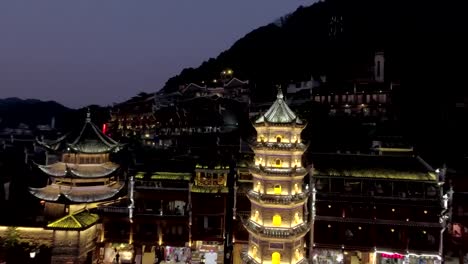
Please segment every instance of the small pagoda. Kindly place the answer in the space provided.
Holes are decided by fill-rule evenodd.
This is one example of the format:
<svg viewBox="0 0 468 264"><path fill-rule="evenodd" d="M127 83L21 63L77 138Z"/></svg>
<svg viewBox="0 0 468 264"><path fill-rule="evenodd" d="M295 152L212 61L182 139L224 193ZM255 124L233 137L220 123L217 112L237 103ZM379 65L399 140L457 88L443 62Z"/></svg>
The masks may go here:
<svg viewBox="0 0 468 264"><path fill-rule="evenodd" d="M257 139L252 147L255 154L254 163L250 169L253 179L253 188L246 194L251 202L251 214L249 218L244 220L244 226L249 234L249 240L248 251L242 257L244 263L293 264L307 262L304 250L304 238L310 228L307 219L307 204L308 194L307 189L303 188L303 179L307 173L302 166L301 158L307 147L301 141L301 133L305 125L288 106L284 100L281 90L279 90L276 100L266 113L255 121L254 126L257 131Z"/></svg>
<svg viewBox="0 0 468 264"><path fill-rule="evenodd" d="M118 173L119 165L109 160L109 154L117 152L124 146L105 135L91 120L89 109L87 115L84 125L81 130L67 134L56 140L51 142L45 142L41 140L37 140L38 144L43 147L49 152L57 154L59 161L48 165L37 165L39 169L48 176L48 182L46 186L41 188L36 188L30 187L30 192L38 198L46 202L46 209L56 217L62 216L66 213L73 213L70 209L70 205L78 205L74 208L79 209L91 203L95 203L113 198L124 187L124 181L119 180Z"/></svg>

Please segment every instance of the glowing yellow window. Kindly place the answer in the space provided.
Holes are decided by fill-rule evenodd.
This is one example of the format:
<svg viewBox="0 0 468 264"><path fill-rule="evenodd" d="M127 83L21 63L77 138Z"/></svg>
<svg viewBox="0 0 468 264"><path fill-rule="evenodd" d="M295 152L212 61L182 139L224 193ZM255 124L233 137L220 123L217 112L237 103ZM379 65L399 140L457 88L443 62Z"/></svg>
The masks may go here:
<svg viewBox="0 0 468 264"><path fill-rule="evenodd" d="M280 137L282 136L278 136L276 137L277 143L281 143L282 138Z"/></svg>
<svg viewBox="0 0 468 264"><path fill-rule="evenodd" d="M274 194L281 194L281 185L275 185L274 188Z"/></svg>
<svg viewBox="0 0 468 264"><path fill-rule="evenodd" d="M281 256L279 252L274 252L272 255L272 264L280 264L280 262Z"/></svg>
<svg viewBox="0 0 468 264"><path fill-rule="evenodd" d="M282 161L279 159L277 159L275 163L276 167L281 167Z"/></svg>
<svg viewBox="0 0 468 264"><path fill-rule="evenodd" d="M254 246L252 248L252 257L255 258L257 257L257 248L258 247Z"/></svg>
<svg viewBox="0 0 468 264"><path fill-rule="evenodd" d="M281 216L277 214L273 216L273 226L281 226Z"/></svg>

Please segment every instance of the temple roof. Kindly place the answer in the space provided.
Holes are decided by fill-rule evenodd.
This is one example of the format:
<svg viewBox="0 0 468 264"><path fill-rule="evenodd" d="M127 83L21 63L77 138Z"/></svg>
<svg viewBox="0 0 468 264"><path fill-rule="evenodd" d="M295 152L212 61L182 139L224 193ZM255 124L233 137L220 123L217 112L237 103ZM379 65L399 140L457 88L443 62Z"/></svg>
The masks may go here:
<svg viewBox="0 0 468 264"><path fill-rule="evenodd" d="M91 121L90 113L88 111L86 120L84 125L81 130L77 133L69 133L65 135L54 141L49 142L39 141L38 139L38 144L55 151L71 150L75 152L82 153L106 153L118 150L122 145L106 135Z"/></svg>
<svg viewBox="0 0 468 264"><path fill-rule="evenodd" d="M107 162L102 164L79 164L58 162L50 165L37 165L42 171L51 176L58 177L62 177L67 176L83 178L95 178L104 177L108 176L120 167L116 164L111 162Z"/></svg>
<svg viewBox="0 0 468 264"><path fill-rule="evenodd" d="M38 198L43 200L53 202L57 202L61 196L62 197L67 200L74 203L85 203L102 201L113 197L124 187L124 183L120 182L116 182L110 185L90 186L69 186L59 185L54 183L45 187L41 188L29 188L30 193Z"/></svg>
<svg viewBox="0 0 468 264"><path fill-rule="evenodd" d="M299 119L296 115L288 106L284 100L284 97L281 90L279 88L276 101L272 105L265 114L264 114L255 121L256 124L262 123L285 124L289 124L294 123L299 124L303 124L302 120Z"/></svg>
<svg viewBox="0 0 468 264"><path fill-rule="evenodd" d="M67 215L47 225L47 228L55 229L78 230L83 230L95 224L100 217L96 214L92 214L86 210L83 210Z"/></svg>

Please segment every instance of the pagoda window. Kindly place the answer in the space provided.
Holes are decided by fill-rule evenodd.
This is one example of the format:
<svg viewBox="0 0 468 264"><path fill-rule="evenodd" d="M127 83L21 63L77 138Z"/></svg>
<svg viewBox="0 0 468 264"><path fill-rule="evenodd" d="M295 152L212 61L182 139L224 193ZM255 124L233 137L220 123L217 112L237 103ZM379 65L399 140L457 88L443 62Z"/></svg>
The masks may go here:
<svg viewBox="0 0 468 264"><path fill-rule="evenodd" d="M273 253L272 254L272 264L280 264L281 258L281 256L279 252L275 252Z"/></svg>
<svg viewBox="0 0 468 264"><path fill-rule="evenodd" d="M277 167L281 167L282 163L283 162L279 159L276 159L275 164Z"/></svg>
<svg viewBox="0 0 468 264"><path fill-rule="evenodd" d="M264 135L260 135L259 140L260 138L260 142L264 143L265 138Z"/></svg>
<svg viewBox="0 0 468 264"><path fill-rule="evenodd" d="M281 194L282 189L281 191L281 185L275 185L274 188L274 194Z"/></svg>
<svg viewBox="0 0 468 264"><path fill-rule="evenodd" d="M277 136L276 139L277 143L281 143L282 139L282 137L281 136Z"/></svg>
<svg viewBox="0 0 468 264"><path fill-rule="evenodd" d="M252 249L252 258L256 258L257 256L257 252L258 250L256 246L253 246Z"/></svg>
<svg viewBox="0 0 468 264"><path fill-rule="evenodd" d="M273 216L273 226L281 226L282 219L280 215L278 214L277 214Z"/></svg>
<svg viewBox="0 0 468 264"><path fill-rule="evenodd" d="M301 221L300 220L299 214L300 213L296 212L294 217L296 225L297 224Z"/></svg>

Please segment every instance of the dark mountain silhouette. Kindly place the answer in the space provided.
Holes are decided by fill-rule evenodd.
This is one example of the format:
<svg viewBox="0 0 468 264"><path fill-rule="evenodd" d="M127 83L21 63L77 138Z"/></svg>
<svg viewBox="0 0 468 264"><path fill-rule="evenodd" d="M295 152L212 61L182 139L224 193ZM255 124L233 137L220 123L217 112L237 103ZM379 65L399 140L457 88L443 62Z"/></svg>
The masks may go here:
<svg viewBox="0 0 468 264"><path fill-rule="evenodd" d="M219 77L219 73L226 68L232 68L238 78L251 80L252 85L251 92L253 101L271 101L275 94L274 84L285 84L292 80L303 80L312 76L326 75L329 82L337 82L364 77L369 73L368 65L374 53L381 50L385 52L386 79L400 81L402 87L397 100L401 125L409 139L422 151L438 157L459 155L468 148L466 136L468 132L464 127L468 119L466 108L455 107L457 102L467 102L468 95L467 82L465 76L467 56L467 42L464 37L468 32L468 17L462 13L463 8L460 1L446 1L360 0L325 0L306 7L299 7L295 12L270 24L254 30L240 39L230 48L217 56L204 62L197 68L189 68L182 70L180 74L169 79L161 92L175 91L181 85L192 82L198 83ZM452 150L452 146L457 146L457 151Z"/></svg>
<svg viewBox="0 0 468 264"><path fill-rule="evenodd" d="M95 105L92 105L78 109L70 109L54 101L43 101L34 99L6 98L4 99L0 99L0 128L16 128L22 123L27 125L31 128L34 128L38 125L51 125L52 118L55 118L55 127L60 130L65 131L69 131L76 128L77 126L81 126L84 121L88 107L91 110L93 122L100 125L109 119L109 108Z"/></svg>

